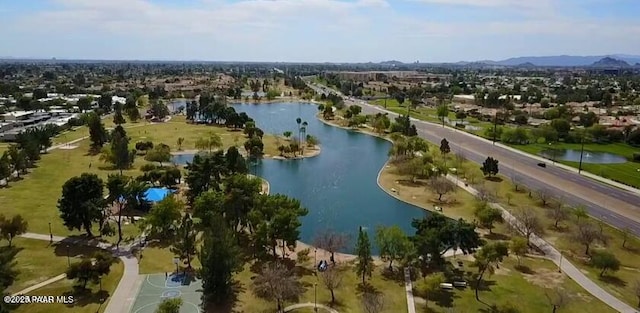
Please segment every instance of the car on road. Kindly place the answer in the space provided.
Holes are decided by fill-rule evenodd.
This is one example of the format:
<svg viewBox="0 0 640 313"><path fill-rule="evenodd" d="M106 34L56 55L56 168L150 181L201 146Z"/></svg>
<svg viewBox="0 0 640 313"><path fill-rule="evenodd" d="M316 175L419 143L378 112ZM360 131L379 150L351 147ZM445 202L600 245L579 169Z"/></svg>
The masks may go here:
<svg viewBox="0 0 640 313"><path fill-rule="evenodd" d="M546 168L546 163L542 162L539 162L537 165L541 167Z"/></svg>

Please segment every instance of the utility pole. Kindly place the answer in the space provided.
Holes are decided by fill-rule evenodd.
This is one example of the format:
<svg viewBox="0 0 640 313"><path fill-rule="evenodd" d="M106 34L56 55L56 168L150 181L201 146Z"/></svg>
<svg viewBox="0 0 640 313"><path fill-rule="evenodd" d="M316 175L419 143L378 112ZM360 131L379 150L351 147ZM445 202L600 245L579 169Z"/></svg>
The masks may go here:
<svg viewBox="0 0 640 313"><path fill-rule="evenodd" d="M581 137L581 149L579 165L579 169L578 173L580 174L582 169L583 156L584 150L584 141L585 133L583 133Z"/></svg>

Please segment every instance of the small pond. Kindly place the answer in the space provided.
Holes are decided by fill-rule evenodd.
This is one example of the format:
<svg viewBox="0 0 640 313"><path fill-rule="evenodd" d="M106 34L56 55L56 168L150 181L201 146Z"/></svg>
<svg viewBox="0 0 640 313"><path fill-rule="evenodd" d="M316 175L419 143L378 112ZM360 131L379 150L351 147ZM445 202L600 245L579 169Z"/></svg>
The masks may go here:
<svg viewBox="0 0 640 313"><path fill-rule="evenodd" d="M596 152L584 151L582 162L585 163L603 164L624 163L628 160L624 157L616 154L601 152ZM554 160L561 160L575 162L580 162L581 150L565 149L548 149L541 152L540 153L543 157Z"/></svg>
<svg viewBox="0 0 640 313"><path fill-rule="evenodd" d="M193 160L194 154L188 153L184 153L186 154L173 154L171 157L171 162L178 165L185 165Z"/></svg>

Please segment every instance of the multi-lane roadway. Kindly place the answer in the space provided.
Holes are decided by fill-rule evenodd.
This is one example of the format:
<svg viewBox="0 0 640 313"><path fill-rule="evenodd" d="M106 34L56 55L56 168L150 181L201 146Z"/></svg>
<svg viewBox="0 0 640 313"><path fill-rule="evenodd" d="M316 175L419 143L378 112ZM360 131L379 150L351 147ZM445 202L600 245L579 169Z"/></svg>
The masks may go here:
<svg viewBox="0 0 640 313"><path fill-rule="evenodd" d="M412 119L416 126L419 136L435 144L439 144L442 138L446 138L450 143L452 151L456 153L461 153L468 159L481 165L488 155L497 158L500 163L500 173L511 178L517 178L521 184L534 191L543 190L550 193L555 198L561 198L568 204L575 206L581 205L595 218L600 219L618 228L627 228L636 235L640 237L640 195L602 183L568 170L548 164L544 169L536 164L540 161L533 157L492 143L484 139L465 132L433 123ZM394 118L397 114L356 99L345 97L349 103L361 105L364 114L387 113ZM340 93L315 84L308 85L319 93Z"/></svg>

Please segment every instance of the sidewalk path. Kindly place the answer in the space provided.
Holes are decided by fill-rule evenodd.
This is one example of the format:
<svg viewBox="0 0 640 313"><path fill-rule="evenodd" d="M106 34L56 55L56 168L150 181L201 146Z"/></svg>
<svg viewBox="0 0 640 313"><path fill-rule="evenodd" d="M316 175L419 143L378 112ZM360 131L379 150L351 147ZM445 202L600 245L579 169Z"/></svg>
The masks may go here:
<svg viewBox="0 0 640 313"><path fill-rule="evenodd" d="M298 303L300 304L295 304L284 308L284 312L288 312L293 311L297 309L304 308L313 308L316 306L319 308L331 313L339 313L337 310L321 304L309 303Z"/></svg>
<svg viewBox="0 0 640 313"><path fill-rule="evenodd" d="M56 236L52 237L53 242L61 242L73 244L78 244L96 247L110 251L113 255L118 257L123 262L124 268L123 274L114 292L109 298L105 313L117 313L130 312L134 300L140 285L138 260L131 251L139 246L139 240L134 240L132 244L121 246L119 250L114 244L107 243L96 240L89 240L82 238L75 238ZM33 233L26 233L20 236L26 238L47 241L51 240L50 235Z"/></svg>
<svg viewBox="0 0 640 313"><path fill-rule="evenodd" d="M405 268L404 271L405 284L405 288L407 300L407 312L410 313L416 313L412 285L411 277L409 268Z"/></svg>
<svg viewBox="0 0 640 313"><path fill-rule="evenodd" d="M530 237L530 243L542 250L547 258L555 263L568 276L591 294L619 312L628 313L640 313L640 312L629 305L623 302L606 291L596 284L567 259L562 257L560 252L544 240L535 234ZM492 207L500 209L506 222L516 226L519 222L513 215L498 203L490 203ZM467 186L461 181L455 178L455 176L448 174L447 178L458 185L462 189L474 195L478 193L473 187Z"/></svg>
<svg viewBox="0 0 640 313"><path fill-rule="evenodd" d="M42 282L24 289L12 294L12 296L23 295L30 293L30 292L40 288L47 285L63 279L66 277L66 274L61 274L59 275Z"/></svg>

